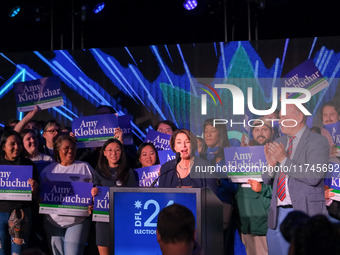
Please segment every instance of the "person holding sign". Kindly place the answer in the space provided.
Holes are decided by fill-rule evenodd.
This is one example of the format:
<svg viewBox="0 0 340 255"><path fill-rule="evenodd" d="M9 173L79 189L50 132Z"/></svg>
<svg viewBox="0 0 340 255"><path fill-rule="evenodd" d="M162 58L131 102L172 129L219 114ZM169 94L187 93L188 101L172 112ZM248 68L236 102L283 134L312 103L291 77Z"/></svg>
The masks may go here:
<svg viewBox="0 0 340 255"><path fill-rule="evenodd" d="M180 157L167 162L162 165L160 171L159 183L159 187L170 187L174 188L179 187L196 187L194 188L206 187L206 180L199 178L191 178L190 175L191 170L196 168L194 166L206 166L211 164L207 161L198 157L194 156L197 149L197 141L195 135L187 129L177 129L172 135L170 139L170 145L173 152L178 153Z"/></svg>
<svg viewBox="0 0 340 255"><path fill-rule="evenodd" d="M235 196L239 219L239 226L241 233L241 239L245 246L248 255L261 255L268 254L268 249L266 240L267 226L268 212L271 200L272 190L271 185L264 184L250 178L246 184L240 184ZM253 138L250 142L253 146L264 145L273 141L274 131L270 123L263 118L254 122L252 132ZM240 143L243 147L248 145ZM260 149L263 150L262 146Z"/></svg>
<svg viewBox="0 0 340 255"><path fill-rule="evenodd" d="M140 168L152 166L158 164L159 164L159 160L158 156L157 151L153 143L143 143L139 145L136 155L138 160L136 167L136 168Z"/></svg>
<svg viewBox="0 0 340 255"><path fill-rule="evenodd" d="M262 178L265 184L273 184L273 190L271 202L268 215L268 223L267 242L269 254L288 254L289 244L283 237L280 231L280 225L289 212L295 210L299 210L311 216L318 214L323 214L327 215L327 210L325 205L324 186L324 180L325 172L319 169L320 166L328 166L329 154L329 147L327 139L316 133L310 131L306 124L306 117L296 105L289 104L286 108L286 115L280 114L280 122L282 133L285 134L271 143L266 144L264 151L268 165L267 170L262 173Z"/></svg>
<svg viewBox="0 0 340 255"><path fill-rule="evenodd" d="M28 240L31 226L31 211L32 201L22 201L0 200L0 254L20 254ZM29 179L28 182L31 187L33 196L37 195L37 182L38 176L36 168L32 161L24 157L23 153L24 149L22 144L22 140L19 134L13 130L8 130L3 133L0 143L1 148L0 155L0 165L28 165L33 166L33 179ZM9 179L10 172L0 172L3 173L7 173L6 178L0 178L3 180ZM20 223L13 225L16 218ZM14 236L13 233L17 233Z"/></svg>
<svg viewBox="0 0 340 255"><path fill-rule="evenodd" d="M340 109L335 103L330 101L324 104L321 111L321 116L324 126L321 130L321 134L327 138L329 142L330 148L330 156L329 161L336 164L340 164L340 160L337 156L338 149L333 141L332 135L330 134L329 130L332 130L332 128L328 128L328 131L325 127L325 125L333 124L337 123L340 119ZM327 209L330 216L330 220L337 222L340 220L340 202L336 200L330 199L336 195L332 191L334 190L329 187L329 185L325 185L325 194ZM332 180L332 173L331 172L326 176ZM335 134L337 134L337 130L335 128ZM338 177L338 173L334 173L336 174L336 178ZM329 180L325 180L326 183Z"/></svg>
<svg viewBox="0 0 340 255"><path fill-rule="evenodd" d="M329 143L330 147L330 158L336 160L335 164L336 162L337 164L339 160L336 158L339 153L335 143L334 144L332 136L330 133L329 129L327 130L325 126L326 125L337 123L340 119L340 111L339 107L333 102L331 101L326 103L322 106L321 113L321 119L323 123L324 127L321 128L321 135L325 136L327 139Z"/></svg>
<svg viewBox="0 0 340 255"><path fill-rule="evenodd" d="M174 131L176 131L178 129L176 125L172 122L168 120L162 120L164 121L159 121L156 125L154 129L155 130L159 132L167 134L172 135Z"/></svg>
<svg viewBox="0 0 340 255"><path fill-rule="evenodd" d="M60 124L56 121L55 120L51 120L46 123L46 124L43 131L43 136L45 139L45 144L43 144L40 151L45 154L48 155L52 156L54 155L53 151L54 145L54 143L58 137L59 137L61 128Z"/></svg>
<svg viewBox="0 0 340 255"><path fill-rule="evenodd" d="M99 157L98 164L96 170L94 174L94 180L93 182L95 186L120 187L134 187L138 186L138 177L132 169L127 167L127 163L126 156L123 144L117 139L109 139L105 143L101 149ZM109 248L110 244L109 223L103 222L96 222L96 242L100 255L104 255L109 254ZM98 194L98 188L94 187L91 191L93 197Z"/></svg>
<svg viewBox="0 0 340 255"><path fill-rule="evenodd" d="M33 161L36 164L39 175L43 169L49 164L53 161L54 161L52 157L48 155L39 152L38 149L39 148L38 139L34 130L30 129L24 129L24 130L20 132L20 134L23 140L23 145L25 149L25 151L26 157Z"/></svg>
<svg viewBox="0 0 340 255"><path fill-rule="evenodd" d="M44 220L44 225L45 231L50 241L51 248L54 255L58 254L72 255L83 254L84 248L87 241L90 225L90 218L81 216L67 216L55 214L47 214ZM54 155L57 162L55 162L47 166L41 173L41 181L58 182L92 182L92 178L93 169L88 163L75 160L76 156L76 140L72 137L67 135L63 135L58 137L58 138L54 144Z"/></svg>

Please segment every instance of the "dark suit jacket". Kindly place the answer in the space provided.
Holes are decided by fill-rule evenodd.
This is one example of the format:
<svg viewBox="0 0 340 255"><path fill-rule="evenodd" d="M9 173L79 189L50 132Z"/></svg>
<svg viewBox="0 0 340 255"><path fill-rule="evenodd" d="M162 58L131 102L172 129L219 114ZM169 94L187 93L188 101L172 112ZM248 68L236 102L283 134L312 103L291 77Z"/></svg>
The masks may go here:
<svg viewBox="0 0 340 255"><path fill-rule="evenodd" d="M326 138L316 133L312 132L307 128L303 133L296 149L293 159L286 158L285 168L290 170L285 173L289 176L288 187L290 196L294 210L299 210L306 213L310 216L318 214L327 214L325 203L324 187L324 183L323 181L326 173L322 171L317 172L318 166L325 166L329 160L329 145ZM268 227L274 229L277 224L277 184L279 173L275 172L273 177L270 177L266 171L261 175L265 184L273 184L273 190L271 203L268 216ZM277 143L281 143L286 147L288 138L287 134L275 140ZM313 166L315 170L313 172Z"/></svg>
<svg viewBox="0 0 340 255"><path fill-rule="evenodd" d="M161 167L160 172L159 187L174 187L174 188L178 186L178 179L175 167L176 167L176 159L164 163ZM197 188L206 187L207 183L205 179L203 178L191 178L193 188ZM209 165L211 164L207 161L196 156L195 155L194 162L192 169L195 169L195 166L200 166Z"/></svg>

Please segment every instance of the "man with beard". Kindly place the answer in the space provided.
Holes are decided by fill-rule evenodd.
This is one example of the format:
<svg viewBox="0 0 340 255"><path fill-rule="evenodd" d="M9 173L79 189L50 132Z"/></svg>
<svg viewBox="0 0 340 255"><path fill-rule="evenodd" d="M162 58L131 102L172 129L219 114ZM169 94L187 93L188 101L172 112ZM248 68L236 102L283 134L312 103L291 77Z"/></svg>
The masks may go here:
<svg viewBox="0 0 340 255"><path fill-rule="evenodd" d="M333 102L331 101L326 103L322 106L321 113L321 118L323 122L323 125L334 124L340 120L340 110L338 106ZM329 199L335 195L335 194L331 192L334 189L330 189L329 186L325 185L325 193L327 209L331 217L330 218L333 222L335 217L337 223L340 219L340 202L335 200ZM330 147L330 156L329 161L333 163L340 164L339 158L337 158L338 153L337 147L333 144L333 140L331 135L327 129L323 127L321 130L321 134L326 137L329 143ZM332 177L331 173L328 177Z"/></svg>
<svg viewBox="0 0 340 255"><path fill-rule="evenodd" d="M247 184L240 184L235 196L239 218L239 229L241 233L241 239L245 246L247 255L259 255L268 254L268 251L266 239L267 228L268 210L270 205L272 190L271 185L266 185L255 180L249 179ZM260 146L272 141L273 139L274 131L269 121L264 121L264 119L259 119L253 123L254 128L252 129L253 140L250 141L249 145L254 146ZM241 146L247 146L243 142Z"/></svg>

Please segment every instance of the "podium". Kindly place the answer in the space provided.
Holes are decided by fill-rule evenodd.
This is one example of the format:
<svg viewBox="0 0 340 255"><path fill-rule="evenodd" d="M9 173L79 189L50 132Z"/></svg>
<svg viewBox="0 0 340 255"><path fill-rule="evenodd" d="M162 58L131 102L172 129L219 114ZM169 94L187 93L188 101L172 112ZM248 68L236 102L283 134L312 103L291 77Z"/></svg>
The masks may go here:
<svg viewBox="0 0 340 255"><path fill-rule="evenodd" d="M110 199L110 250L110 254L114 255L161 254L157 239L156 232L158 213L165 207L174 203L178 203L187 207L192 211L195 216L196 222L196 239L202 250L202 254L214 254L218 255L223 253L223 210L222 203L209 188L137 188L111 187L109 195Z"/></svg>

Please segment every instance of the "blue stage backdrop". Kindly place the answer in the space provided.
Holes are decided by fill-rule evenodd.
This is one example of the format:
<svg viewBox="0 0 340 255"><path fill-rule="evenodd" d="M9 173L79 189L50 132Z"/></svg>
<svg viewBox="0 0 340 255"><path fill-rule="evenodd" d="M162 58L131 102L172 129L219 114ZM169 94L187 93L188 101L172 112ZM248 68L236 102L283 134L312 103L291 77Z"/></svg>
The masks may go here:
<svg viewBox="0 0 340 255"><path fill-rule="evenodd" d="M330 84L316 99L311 101L308 108L313 110L313 114L317 117L321 104L332 99L339 101L339 90L337 82L340 75L340 37L321 38L289 39L253 42L239 41L226 43L222 42L216 42L199 44L146 46L142 47L129 47L105 49L96 48L84 50L57 50L52 52L0 53L0 100L1 104L0 121L2 125L10 119L19 119L23 117L16 109L13 83L31 80L56 75L60 77L64 94L64 106L57 107L39 112L36 118L40 120L56 119L64 126L71 126L73 118L95 114L96 107L102 104L112 106L121 115L130 115L133 132L137 141L143 141L147 132L158 120L169 119L180 127L189 128L191 79L206 77L217 78L270 78L274 79L283 77L294 68L310 58ZM270 100L271 86L265 86L261 88L254 88L257 98L255 106ZM200 131L193 130L198 136Z"/></svg>

